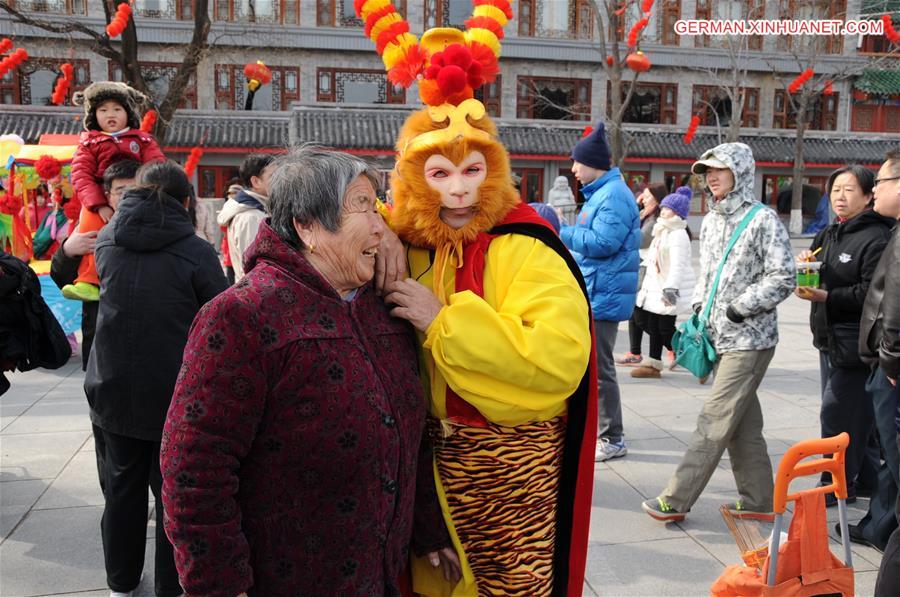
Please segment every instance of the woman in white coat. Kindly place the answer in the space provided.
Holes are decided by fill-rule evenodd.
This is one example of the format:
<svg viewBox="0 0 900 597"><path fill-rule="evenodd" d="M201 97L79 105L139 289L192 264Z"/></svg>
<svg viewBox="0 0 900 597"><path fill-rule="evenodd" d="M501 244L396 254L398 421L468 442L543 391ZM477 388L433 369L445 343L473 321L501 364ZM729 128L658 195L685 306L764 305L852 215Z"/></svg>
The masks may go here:
<svg viewBox="0 0 900 597"><path fill-rule="evenodd" d="M666 196L661 203L659 217L652 231L652 240L644 259L646 273L636 299L636 306L643 311L638 324L650 338L649 359L633 370L631 376L638 378L660 378L663 367L661 358L663 346L670 350L677 314L689 312L695 279L691 258L691 240L686 223L693 191L687 186L677 188L675 193Z"/></svg>

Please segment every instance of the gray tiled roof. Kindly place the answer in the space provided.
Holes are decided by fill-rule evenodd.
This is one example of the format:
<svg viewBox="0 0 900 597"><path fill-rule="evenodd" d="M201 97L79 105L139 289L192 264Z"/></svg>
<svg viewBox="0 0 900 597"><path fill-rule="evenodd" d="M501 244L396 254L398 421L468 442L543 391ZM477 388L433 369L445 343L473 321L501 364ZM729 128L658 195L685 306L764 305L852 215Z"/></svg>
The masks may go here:
<svg viewBox="0 0 900 597"><path fill-rule="evenodd" d="M176 116L165 146L188 148L202 143L209 148L266 148L283 147L292 142L311 141L347 150L389 152L404 120L409 113L409 109L370 107L309 107L301 106L291 112L183 111ZM545 156L549 158L565 158L581 137L585 123L534 121L501 121L497 122L501 139L513 156ZM804 158L809 164L880 163L887 150L900 144L900 135L872 135L865 133L825 134L813 132L807 134L804 146ZM30 143L36 143L41 133L76 133L81 130L80 111L72 109L3 106L0 110L0 133L17 133ZM693 160L704 150L718 144L717 136L702 128L689 146L682 142L683 131L635 127L629 154L632 158L655 158ZM751 146L757 161L792 163L794 139L789 130L742 136L741 141Z"/></svg>

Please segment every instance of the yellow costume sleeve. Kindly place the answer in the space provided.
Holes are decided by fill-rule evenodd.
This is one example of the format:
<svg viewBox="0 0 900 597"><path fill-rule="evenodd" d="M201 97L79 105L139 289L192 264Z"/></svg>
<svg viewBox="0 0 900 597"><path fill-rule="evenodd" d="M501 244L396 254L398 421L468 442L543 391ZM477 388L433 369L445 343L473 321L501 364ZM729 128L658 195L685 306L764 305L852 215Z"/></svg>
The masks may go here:
<svg viewBox="0 0 900 597"><path fill-rule="evenodd" d="M483 299L470 291L454 293L428 329L424 347L433 357L437 371L459 396L474 406L491 422L508 426L551 419L565 412L567 399L579 385L589 359L591 346L586 299L562 258L539 240L519 235L504 235L492 241L486 256ZM435 396L436 415L446 417L443 397Z"/></svg>

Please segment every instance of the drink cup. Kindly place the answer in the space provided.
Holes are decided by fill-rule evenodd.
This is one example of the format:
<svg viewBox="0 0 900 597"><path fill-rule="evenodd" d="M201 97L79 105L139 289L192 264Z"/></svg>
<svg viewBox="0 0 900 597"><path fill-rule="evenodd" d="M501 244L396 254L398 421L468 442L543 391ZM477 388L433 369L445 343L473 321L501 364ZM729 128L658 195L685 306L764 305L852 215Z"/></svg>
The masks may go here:
<svg viewBox="0 0 900 597"><path fill-rule="evenodd" d="M802 287L807 287L818 288L820 284L820 271L821 263L817 261L801 262L796 263L797 274L796 277L797 286Z"/></svg>

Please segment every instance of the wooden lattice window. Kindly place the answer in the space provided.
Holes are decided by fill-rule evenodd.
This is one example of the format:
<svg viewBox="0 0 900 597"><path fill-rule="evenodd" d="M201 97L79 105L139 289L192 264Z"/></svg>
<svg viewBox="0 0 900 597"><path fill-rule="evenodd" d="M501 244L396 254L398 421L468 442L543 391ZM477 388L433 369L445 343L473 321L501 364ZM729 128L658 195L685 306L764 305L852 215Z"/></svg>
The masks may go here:
<svg viewBox="0 0 900 597"><path fill-rule="evenodd" d="M807 110L807 118L808 128L814 130L836 130L837 108L839 104L839 92L826 96L821 95L811 99L811 104ZM793 106L785 90L775 90L773 114L773 128L780 128L784 129L796 127L796 110Z"/></svg>
<svg viewBox="0 0 900 597"><path fill-rule="evenodd" d="M385 72L380 70L323 68L319 68L316 75L317 85L317 101L322 102L365 104L403 104L406 100L406 90L389 82Z"/></svg>
<svg viewBox="0 0 900 597"><path fill-rule="evenodd" d="M846 0L779 0L779 19L796 21L803 20L845 20L847 16ZM804 44L810 42L820 43L824 54L840 54L843 49L843 36L839 35L825 36L800 36L782 35L777 37L777 50L782 51L787 51L792 49L796 40L801 40Z"/></svg>
<svg viewBox="0 0 900 597"><path fill-rule="evenodd" d="M9 0L10 6L22 12L36 12L58 14L79 15L83 15L87 14L87 0Z"/></svg>
<svg viewBox="0 0 900 597"><path fill-rule="evenodd" d="M700 125L709 126L726 126L731 122L733 108L731 100L726 91L720 87L696 85L693 88L693 105L692 114L700 116ZM744 104L742 113L741 126L755 128L759 126L759 89L744 88Z"/></svg>
<svg viewBox="0 0 900 597"><path fill-rule="evenodd" d="M595 18L592 1L588 0L573 0L570 5L573 7L574 14L572 18L573 26L573 33L577 39L593 39Z"/></svg>
<svg viewBox="0 0 900 597"><path fill-rule="evenodd" d="M525 119L578 120L587 120L590 115L591 91L591 79L539 77L519 77L517 87L517 117Z"/></svg>
<svg viewBox="0 0 900 597"><path fill-rule="evenodd" d="M895 133L900 132L900 97L895 96L890 99L894 104L879 102L853 102L851 109L851 130L865 132L884 132Z"/></svg>
<svg viewBox="0 0 900 597"><path fill-rule="evenodd" d="M270 83L259 88L254 95L253 110L268 111L281 111L289 109L292 102L299 101L300 97L300 67L268 66L272 74L272 79ZM220 65L215 66L215 79L216 109L244 109L247 95L246 79L243 73L243 65Z"/></svg>
<svg viewBox="0 0 900 597"><path fill-rule="evenodd" d="M623 122L651 124L675 124L677 120L677 84L637 83L628 106L627 106L623 115ZM612 109L611 94L611 85L607 81L607 113L611 115ZM623 102L627 94L627 85L622 85L621 96Z"/></svg>
<svg viewBox="0 0 900 597"><path fill-rule="evenodd" d="M659 5L658 11L660 26L660 40L663 45L679 45L679 37L675 32L675 22L681 18L681 0L663 0Z"/></svg>
<svg viewBox="0 0 900 597"><path fill-rule="evenodd" d="M472 10L472 4L466 1L454 0L424 0L424 26L425 30L436 27L451 27L464 28L464 21L470 18Z"/></svg>
<svg viewBox="0 0 900 597"><path fill-rule="evenodd" d="M155 105L159 105L164 99L168 91L170 81L174 77L181 65L177 63L147 62L140 62L141 71L149 94ZM179 108L197 108L197 90L196 73L189 78L183 94L183 99ZM108 62L109 79L115 81L124 81L121 69L117 63Z"/></svg>
<svg viewBox="0 0 900 597"><path fill-rule="evenodd" d="M696 7L696 20L714 20L718 21L731 20L761 20L765 18L765 0L697 0ZM710 47L722 45L721 41L716 40L717 36L704 35L695 36L695 47ZM756 35L747 37L747 48L753 50L762 50L762 36Z"/></svg>
<svg viewBox="0 0 900 597"><path fill-rule="evenodd" d="M482 102L490 116L497 117L501 117L501 96L502 88L500 75L498 75L494 82L485 85L474 91L475 98Z"/></svg>
<svg viewBox="0 0 900 597"><path fill-rule="evenodd" d="M73 92L84 90L91 81L89 61L85 59L71 60L37 57L31 57L15 70L8 71L0 81L0 103L7 104L40 105L51 105L50 98L60 74L59 68L65 61L73 65L73 83L70 87L66 99L65 105L71 105L71 99Z"/></svg>
<svg viewBox="0 0 900 597"><path fill-rule="evenodd" d="M518 24L518 35L524 37L530 37L535 35L535 16L536 0L519 0L518 5L518 12L517 16Z"/></svg>
<svg viewBox="0 0 900 597"><path fill-rule="evenodd" d="M213 0L213 19L217 21L296 25L300 25L300 0Z"/></svg>

